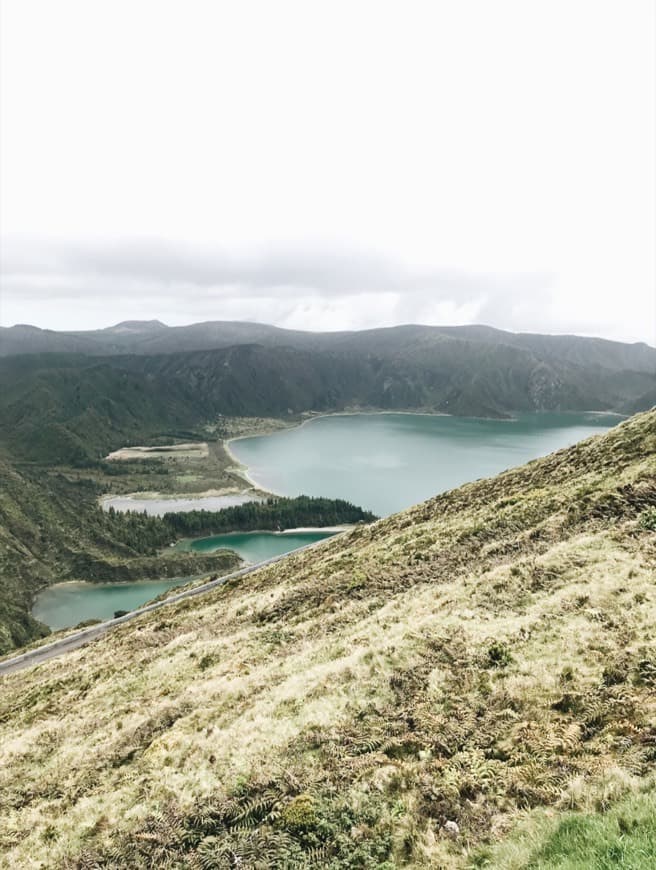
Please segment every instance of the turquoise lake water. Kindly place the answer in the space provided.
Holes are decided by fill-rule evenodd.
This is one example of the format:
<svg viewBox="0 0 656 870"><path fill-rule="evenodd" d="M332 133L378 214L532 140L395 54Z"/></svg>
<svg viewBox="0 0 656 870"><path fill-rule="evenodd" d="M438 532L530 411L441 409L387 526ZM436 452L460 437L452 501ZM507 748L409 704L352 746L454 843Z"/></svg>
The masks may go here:
<svg viewBox="0 0 656 870"><path fill-rule="evenodd" d="M39 594L32 611L33 615L53 629L69 627L90 619L111 619L117 610L134 610L171 588L186 583L188 579L179 578L172 580L105 584L87 583L66 583L49 587ZM317 531L292 533L259 532L226 534L195 540L185 545L185 549L206 553L222 548L234 550L245 562L259 562L329 537L334 533Z"/></svg>
<svg viewBox="0 0 656 870"><path fill-rule="evenodd" d="M117 610L132 610L157 597L168 589L189 582L189 578L180 578L174 580L104 584L90 583L66 583L49 587L39 594L32 611L33 616L55 630L76 625L81 622L92 619L108 620L112 618Z"/></svg>
<svg viewBox="0 0 656 870"><path fill-rule="evenodd" d="M311 531L313 532L293 532L285 533L263 532L233 533L198 539L190 543L189 548L197 552L208 553L220 548L225 548L233 550L245 560L249 562L259 562L276 555L283 554L331 536L330 532Z"/></svg>
<svg viewBox="0 0 656 870"><path fill-rule="evenodd" d="M511 422L404 414L360 414L316 418L301 427L231 442L231 450L261 487L282 495L310 495L344 498L383 517L460 484L498 473L602 431L620 421L617 416L597 414L544 414L524 415ZM132 610L185 580L117 584L64 584L47 589L39 595L32 614L53 628L71 626L88 619L109 619L116 610ZM260 561L327 536L318 532L283 534L259 532L222 535L197 540L185 545L203 553L224 546L235 550L248 562Z"/></svg>
<svg viewBox="0 0 656 870"><path fill-rule="evenodd" d="M388 515L466 482L491 475L572 444L620 422L618 416L598 414L529 414L507 421L406 414L359 414L318 417L299 427L268 435L237 439L230 443L230 449L260 487L281 495L293 496L302 494L346 499L381 516Z"/></svg>

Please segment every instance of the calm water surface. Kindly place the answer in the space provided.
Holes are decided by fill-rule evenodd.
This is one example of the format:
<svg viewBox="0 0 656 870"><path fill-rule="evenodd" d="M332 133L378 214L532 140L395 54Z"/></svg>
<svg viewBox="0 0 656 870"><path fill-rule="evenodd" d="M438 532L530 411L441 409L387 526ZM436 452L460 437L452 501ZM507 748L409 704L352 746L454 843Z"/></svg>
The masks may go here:
<svg viewBox="0 0 656 870"><path fill-rule="evenodd" d="M49 587L39 594L32 611L33 615L54 630L69 627L90 619L111 619L117 610L134 610L169 589L190 581L178 578L170 580L106 584L86 583L66 583ZM184 548L207 554L223 547L233 550L246 562L259 562L331 536L332 532L313 531L284 533L260 532L225 534L196 540L183 544Z"/></svg>
<svg viewBox="0 0 656 870"><path fill-rule="evenodd" d="M283 533L263 532L232 533L194 540L189 544L189 548L197 552L207 553L220 548L225 548L233 550L247 562L259 562L274 556L289 552L298 548L321 540L331 536L332 532L313 531L311 532L287 532Z"/></svg>
<svg viewBox="0 0 656 870"><path fill-rule="evenodd" d="M170 588L189 582L189 578L178 578L173 580L107 584L85 583L68 583L56 585L46 589L37 596L32 612L33 616L43 622L54 630L76 625L80 622L92 619L112 619L116 610L132 610L155 598Z"/></svg>
<svg viewBox="0 0 656 870"><path fill-rule="evenodd" d="M383 516L398 511L438 493L482 477L486 477L572 444L620 422L618 416L598 414L529 414L507 421L406 414L343 415L317 418L300 427L268 435L233 440L230 447L237 459L247 467L250 477L265 489L286 496L307 495L343 498Z"/></svg>

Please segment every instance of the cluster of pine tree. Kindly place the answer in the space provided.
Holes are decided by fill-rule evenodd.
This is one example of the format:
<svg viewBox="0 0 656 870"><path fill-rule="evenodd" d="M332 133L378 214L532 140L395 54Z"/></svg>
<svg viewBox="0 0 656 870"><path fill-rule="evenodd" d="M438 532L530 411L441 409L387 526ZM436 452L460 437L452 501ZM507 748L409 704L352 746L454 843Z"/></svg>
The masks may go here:
<svg viewBox="0 0 656 870"><path fill-rule="evenodd" d="M180 537L197 537L239 531L270 530L274 531L302 527L321 527L372 521L376 519L375 515L344 500L315 497L301 496L294 498L272 498L259 502L255 501L217 511L198 510L187 512L167 513L162 517L150 516L145 513L131 512L121 513L112 508L105 514L106 531L110 533L113 540L134 551L148 554Z"/></svg>
<svg viewBox="0 0 656 870"><path fill-rule="evenodd" d="M168 525L164 523L161 517L148 515L144 512L118 512L111 506L104 516L104 524L110 537L114 542L122 545L133 551L147 555L152 555L160 548L171 542L172 531Z"/></svg>
<svg viewBox="0 0 656 870"><path fill-rule="evenodd" d="M301 496L294 498L270 498L261 502L251 502L214 512L202 510L179 513L166 513L162 519L176 536L197 536L235 531L278 530L302 527L321 527L372 521L376 519L375 515L344 500L315 497Z"/></svg>

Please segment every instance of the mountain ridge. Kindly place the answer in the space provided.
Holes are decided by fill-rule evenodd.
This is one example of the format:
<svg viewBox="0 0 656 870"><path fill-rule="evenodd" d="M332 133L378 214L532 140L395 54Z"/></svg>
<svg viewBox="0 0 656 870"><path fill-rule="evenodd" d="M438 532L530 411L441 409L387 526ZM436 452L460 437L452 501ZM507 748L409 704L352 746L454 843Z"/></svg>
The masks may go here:
<svg viewBox="0 0 656 870"><path fill-rule="evenodd" d="M42 329L26 324L0 328L0 356L28 353L53 352L77 352L107 354L143 353L149 354L216 349L239 343L258 343L307 347L318 341L325 347L336 347L399 335L405 337L428 336L466 339L487 342L526 345L538 340L562 348L573 341L590 347L593 342L607 350L621 347L656 352L652 347L644 342L625 343L599 337L556 334L548 335L526 332L516 333L480 324L461 326L432 326L412 324L367 329L324 332L296 330L248 321L205 321L183 326L169 326L157 320L143 321L125 321L97 330L58 331ZM31 342L26 345L27 336Z"/></svg>

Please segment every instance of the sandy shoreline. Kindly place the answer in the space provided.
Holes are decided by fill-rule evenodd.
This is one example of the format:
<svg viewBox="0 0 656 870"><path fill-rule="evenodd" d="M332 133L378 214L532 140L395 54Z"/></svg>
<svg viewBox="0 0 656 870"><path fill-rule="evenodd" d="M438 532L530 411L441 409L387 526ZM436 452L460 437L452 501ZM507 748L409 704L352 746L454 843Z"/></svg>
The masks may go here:
<svg viewBox="0 0 656 870"><path fill-rule="evenodd" d="M316 527L299 527L280 530L264 529L256 530L235 530L227 532L219 532L213 535L206 535L205 538L221 537L240 534L238 535L285 535L324 532L337 533L349 530L355 526L355 524L343 524L339 525ZM191 538L186 540L202 540L202 538Z"/></svg>
<svg viewBox="0 0 656 870"><path fill-rule="evenodd" d="M110 493L100 496L99 500L101 503L118 499L137 500L195 500L207 498L215 498L244 495L250 493L252 489L244 490L234 487L217 488L196 492L165 492L146 490L127 493Z"/></svg>
<svg viewBox="0 0 656 870"><path fill-rule="evenodd" d="M282 530L279 532L275 532L275 534L282 534L280 535L299 533L330 532L336 533L346 531L354 527L354 524L341 524L341 525L314 527L300 527Z"/></svg>
<svg viewBox="0 0 656 870"><path fill-rule="evenodd" d="M243 435L224 440L222 443L223 448L230 459L236 465L227 469L228 471L238 475L249 485L251 490L255 490L260 493L265 497L270 496L280 496L280 494L275 493L262 486L250 476L248 469L231 450L229 445L234 441L241 440L245 438L259 437L260 433L256 435ZM277 431L289 431L287 430L274 430ZM298 427L289 427L293 429ZM244 490L245 493L250 490ZM272 433L264 433L268 435Z"/></svg>

